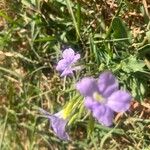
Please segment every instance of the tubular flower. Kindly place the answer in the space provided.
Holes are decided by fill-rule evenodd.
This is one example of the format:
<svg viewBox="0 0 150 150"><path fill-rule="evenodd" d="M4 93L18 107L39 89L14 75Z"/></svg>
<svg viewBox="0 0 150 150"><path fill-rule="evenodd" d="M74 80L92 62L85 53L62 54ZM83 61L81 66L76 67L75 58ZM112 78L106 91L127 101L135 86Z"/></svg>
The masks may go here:
<svg viewBox="0 0 150 150"><path fill-rule="evenodd" d="M61 77L63 76L72 75L74 70L77 70L81 68L78 66L76 67L74 66L76 62L80 59L80 54L75 54L74 50L70 48L64 50L62 55L63 59L60 60L57 65L56 68L57 71L61 72Z"/></svg>
<svg viewBox="0 0 150 150"><path fill-rule="evenodd" d="M124 112L129 109L131 99L132 99L131 95L127 92L122 90L119 90L119 86L118 82L115 77L111 72L107 71L102 73L97 80L91 77L86 77L84 78L76 84L76 89L85 97L84 102L85 107L91 111L94 118L95 117L98 121L100 123L101 123L106 126L111 126L113 122L114 112Z"/></svg>
<svg viewBox="0 0 150 150"><path fill-rule="evenodd" d="M53 130L57 137L58 136L60 139L65 140L69 140L69 136L67 132L66 131L66 125L68 121L66 120L68 119L64 119L63 116L63 112L61 111L57 113L52 115L46 111L42 109L41 108L41 112L47 117L45 118L48 118L51 123L51 126Z"/></svg>

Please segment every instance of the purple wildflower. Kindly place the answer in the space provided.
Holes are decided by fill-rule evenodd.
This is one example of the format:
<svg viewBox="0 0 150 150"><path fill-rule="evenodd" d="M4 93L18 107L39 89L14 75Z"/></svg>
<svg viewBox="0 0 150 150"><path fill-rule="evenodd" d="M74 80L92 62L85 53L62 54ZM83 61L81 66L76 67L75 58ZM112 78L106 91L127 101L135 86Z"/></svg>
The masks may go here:
<svg viewBox="0 0 150 150"><path fill-rule="evenodd" d="M47 117L45 118L48 118L51 123L51 126L53 130L58 137L63 140L69 140L69 136L65 129L66 127L67 121L68 123L67 119L64 119L63 116L63 112L61 111L57 113L52 115L46 111L42 109L41 108L41 112Z"/></svg>
<svg viewBox="0 0 150 150"><path fill-rule="evenodd" d="M70 48L64 50L62 55L63 59L61 59L58 63L56 67L56 70L61 72L61 77L63 76L72 75L74 70L76 70L80 69L79 65L78 67L74 67L75 63L80 59L80 54L75 54L74 50Z"/></svg>
<svg viewBox="0 0 150 150"><path fill-rule="evenodd" d="M100 75L98 80L88 77L83 78L82 80L77 83L76 87L79 91L85 98L84 103L86 108L87 107L92 113L94 118L95 117L98 121L100 123L101 123L106 126L111 126L113 121L114 113L115 112L124 112L128 109L129 109L131 98L132 98L130 94L129 93L122 90L119 90L119 85L115 77L111 72L107 71L108 72L105 72Z"/></svg>

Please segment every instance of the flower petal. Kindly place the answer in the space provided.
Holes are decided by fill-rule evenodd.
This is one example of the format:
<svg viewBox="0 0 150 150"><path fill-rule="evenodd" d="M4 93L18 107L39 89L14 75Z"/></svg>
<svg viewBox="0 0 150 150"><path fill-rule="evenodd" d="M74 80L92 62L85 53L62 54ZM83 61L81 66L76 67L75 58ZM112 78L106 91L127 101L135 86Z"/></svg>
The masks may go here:
<svg viewBox="0 0 150 150"><path fill-rule="evenodd" d="M64 59L68 62L70 62L74 60L75 54L74 50L70 48L64 50L62 55Z"/></svg>
<svg viewBox="0 0 150 150"><path fill-rule="evenodd" d="M73 73L73 69L69 67L67 68L62 72L61 77L69 75L72 75Z"/></svg>
<svg viewBox="0 0 150 150"><path fill-rule="evenodd" d="M98 104L100 105L96 105L95 108L94 110L93 108L93 117L95 117L98 121L100 123L103 125L107 126L111 126L113 123L114 112L108 107L104 105Z"/></svg>
<svg viewBox="0 0 150 150"><path fill-rule="evenodd" d="M86 108L90 109L92 112L92 110L95 106L96 104L97 106L98 102L93 100L92 97L86 97L84 100L84 104Z"/></svg>
<svg viewBox="0 0 150 150"><path fill-rule="evenodd" d="M82 81L77 82L76 87L76 88L83 96L88 97L86 96L91 96L92 97L94 92L97 91L98 87L97 86L96 80L94 78L86 77L81 80Z"/></svg>
<svg viewBox="0 0 150 150"><path fill-rule="evenodd" d="M66 127L66 125L68 121L62 118L62 111L58 112L59 113L53 114L53 115L46 111L42 109L40 109L40 113L41 111L45 116L47 118L50 120L52 128L55 133L60 139L65 140L69 140L69 136L65 129Z"/></svg>
<svg viewBox="0 0 150 150"><path fill-rule="evenodd" d="M56 116L57 115L52 115L54 116L49 116L50 122L51 120L51 125L53 130L58 137L63 140L69 140L69 136L67 132L66 133L65 129L67 122L67 120L65 120Z"/></svg>
<svg viewBox="0 0 150 150"><path fill-rule="evenodd" d="M107 71L107 72L102 73L99 78L98 83L99 91L102 96L106 98L110 96L113 92L117 91L119 87L118 83L115 77L111 72Z"/></svg>
<svg viewBox="0 0 150 150"><path fill-rule="evenodd" d="M65 70L68 65L65 59L61 59L58 63L56 67L57 72L58 71L62 71Z"/></svg>
<svg viewBox="0 0 150 150"><path fill-rule="evenodd" d="M115 92L108 98L106 105L110 107L110 108L116 112L124 112L129 109L131 99L132 99L131 95L127 92L120 90L119 90Z"/></svg>

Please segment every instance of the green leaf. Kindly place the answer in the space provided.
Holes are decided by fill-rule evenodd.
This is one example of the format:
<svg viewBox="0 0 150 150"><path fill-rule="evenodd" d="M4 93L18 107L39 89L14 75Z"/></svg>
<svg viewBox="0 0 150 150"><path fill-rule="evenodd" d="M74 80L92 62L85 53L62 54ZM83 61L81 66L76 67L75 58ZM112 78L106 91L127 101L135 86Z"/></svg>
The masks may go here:
<svg viewBox="0 0 150 150"><path fill-rule="evenodd" d="M144 81L143 83L140 79L133 78L129 80L131 80L130 83L131 81L130 87L132 90L132 96L136 99L141 100L139 99L143 100L145 92L146 92L146 88L147 88L145 84L144 85Z"/></svg>
<svg viewBox="0 0 150 150"><path fill-rule="evenodd" d="M67 5L68 10L72 18L73 22L77 35L78 38L81 39L80 34L79 27L78 29L79 25L78 27L79 23L79 21L78 23L73 12L72 6L71 5L71 1L69 0L65 0Z"/></svg>
<svg viewBox="0 0 150 150"><path fill-rule="evenodd" d="M78 113L77 113L73 115L70 119L68 123L68 126L75 122L76 121L78 117Z"/></svg>
<svg viewBox="0 0 150 150"><path fill-rule="evenodd" d="M143 68L145 65L144 61L140 60L137 60L135 56L131 56L121 62L122 67L123 71L127 72L128 73L132 72L143 71L144 69Z"/></svg>
<svg viewBox="0 0 150 150"><path fill-rule="evenodd" d="M88 136L89 138L94 129L95 120L94 119L91 114L90 116L87 127Z"/></svg>
<svg viewBox="0 0 150 150"><path fill-rule="evenodd" d="M71 99L73 100L70 100L67 104L64 109L64 113L63 114L64 118L68 118L68 116L70 116L72 112L76 109L81 101L80 96L77 94L76 96Z"/></svg>
<svg viewBox="0 0 150 150"><path fill-rule="evenodd" d="M128 33L127 30L128 32L127 28L124 23L121 19L120 17L115 17L112 22L113 36L113 37L117 39L122 38L128 38ZM124 41L126 44L130 44L128 43L131 41L128 40Z"/></svg>
<svg viewBox="0 0 150 150"><path fill-rule="evenodd" d="M55 37L51 36L46 36L48 37L39 38L34 40L34 42L44 42L51 41L55 40Z"/></svg>

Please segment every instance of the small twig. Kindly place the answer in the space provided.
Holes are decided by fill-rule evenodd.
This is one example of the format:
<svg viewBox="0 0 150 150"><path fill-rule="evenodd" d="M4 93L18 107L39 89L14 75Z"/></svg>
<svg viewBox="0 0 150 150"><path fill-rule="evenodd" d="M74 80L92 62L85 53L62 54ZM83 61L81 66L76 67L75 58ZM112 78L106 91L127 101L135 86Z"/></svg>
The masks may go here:
<svg viewBox="0 0 150 150"><path fill-rule="evenodd" d="M65 91L66 87L66 77L65 75L63 82L63 91Z"/></svg>
<svg viewBox="0 0 150 150"><path fill-rule="evenodd" d="M143 4L145 11L146 14L149 19L150 19L150 16L148 10L147 4L146 0L143 0Z"/></svg>
<svg viewBox="0 0 150 150"><path fill-rule="evenodd" d="M141 105L149 109L150 109L150 104L142 102L141 101Z"/></svg>

